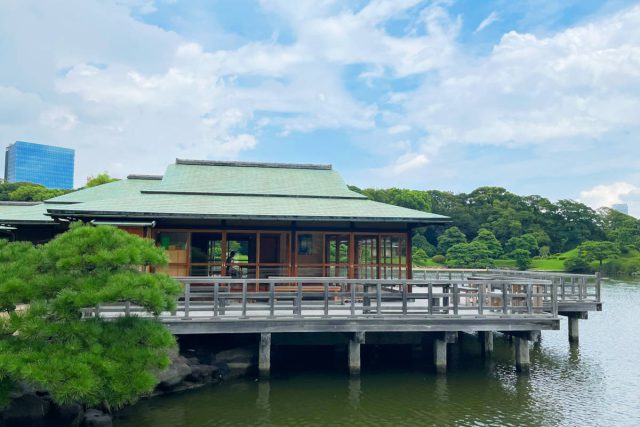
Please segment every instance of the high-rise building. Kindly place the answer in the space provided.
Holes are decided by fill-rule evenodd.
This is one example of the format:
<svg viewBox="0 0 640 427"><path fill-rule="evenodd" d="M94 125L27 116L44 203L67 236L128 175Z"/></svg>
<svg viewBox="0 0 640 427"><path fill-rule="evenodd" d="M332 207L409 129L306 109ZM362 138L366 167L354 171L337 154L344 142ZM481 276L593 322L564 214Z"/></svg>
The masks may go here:
<svg viewBox="0 0 640 427"><path fill-rule="evenodd" d="M72 189L74 178L74 163L75 153L73 149L19 141L6 148L5 161L5 182L29 182L39 184L49 188Z"/></svg>
<svg viewBox="0 0 640 427"><path fill-rule="evenodd" d="M624 214L627 214L628 216L629 210L628 204L624 203L619 203L621 204L614 204L610 207L613 209Z"/></svg>

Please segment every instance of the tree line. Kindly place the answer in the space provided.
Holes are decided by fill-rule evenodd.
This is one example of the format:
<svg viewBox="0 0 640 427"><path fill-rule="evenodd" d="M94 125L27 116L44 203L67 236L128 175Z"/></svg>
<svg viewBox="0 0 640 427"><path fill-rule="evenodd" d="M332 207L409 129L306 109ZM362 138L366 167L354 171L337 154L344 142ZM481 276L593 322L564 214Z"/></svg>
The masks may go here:
<svg viewBox="0 0 640 427"><path fill-rule="evenodd" d="M578 249L563 263L568 271L587 271L595 260L602 266L602 261L618 259L627 255L635 255L640 249L640 220L608 208L594 209L575 200L565 199L554 202L538 195L520 196L499 187L481 187L469 193L456 193L433 190L423 191L393 188L387 189L362 189L351 186L352 190L367 196L371 200L448 216L452 220L451 224L417 229L413 237L414 257L418 259L429 257L455 267L493 267L496 259L505 258L515 260L517 267L524 268L530 266L532 258L544 258ZM637 265L624 267L640 270L640 260ZM623 262L619 260L608 264L615 265Z"/></svg>

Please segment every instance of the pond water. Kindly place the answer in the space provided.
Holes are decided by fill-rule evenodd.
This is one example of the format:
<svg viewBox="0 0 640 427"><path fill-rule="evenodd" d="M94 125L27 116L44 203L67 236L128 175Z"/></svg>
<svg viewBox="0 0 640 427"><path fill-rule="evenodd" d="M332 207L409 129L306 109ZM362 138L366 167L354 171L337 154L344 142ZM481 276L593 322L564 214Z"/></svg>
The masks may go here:
<svg viewBox="0 0 640 427"><path fill-rule="evenodd" d="M531 347L531 375L522 377L515 372L513 352L508 340L496 337L494 355L483 361L477 340L468 335L459 345L450 346L451 356L449 371L444 377L435 374L429 364L422 365L411 363L410 353L399 347L387 347L382 357L363 358L363 373L360 379L350 379L341 366L314 362L314 355L302 352L296 355L300 362L289 368L274 366L274 376L270 381L240 380L154 399L145 400L119 413L114 421L116 427L143 426L169 427L178 426L372 426L449 425L472 426L640 426L640 283L609 281L603 283L604 312L590 314L590 320L580 322L580 345L572 346L568 343L566 318L562 320L562 331L543 331L542 342Z"/></svg>

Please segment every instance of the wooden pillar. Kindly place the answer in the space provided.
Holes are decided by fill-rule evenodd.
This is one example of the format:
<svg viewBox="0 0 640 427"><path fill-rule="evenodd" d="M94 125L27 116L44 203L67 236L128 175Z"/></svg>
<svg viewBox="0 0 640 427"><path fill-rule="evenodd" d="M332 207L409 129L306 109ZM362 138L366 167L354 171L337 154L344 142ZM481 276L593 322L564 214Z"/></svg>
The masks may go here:
<svg viewBox="0 0 640 427"><path fill-rule="evenodd" d="M361 346L365 341L365 332L356 332L350 339L348 345L348 357L349 371L350 375L355 376L360 375L361 369Z"/></svg>
<svg viewBox="0 0 640 427"><path fill-rule="evenodd" d="M439 337L434 340L434 348L433 346L434 354L434 361L437 373L445 373L447 368L447 343L444 337Z"/></svg>
<svg viewBox="0 0 640 427"><path fill-rule="evenodd" d="M530 369L530 359L528 338L521 336L515 336L514 339L515 345L515 349L516 367L517 371L524 373L528 373Z"/></svg>
<svg viewBox="0 0 640 427"><path fill-rule="evenodd" d="M489 354L493 352L494 347L493 332L489 331L481 331L478 333L481 346L481 350L484 355Z"/></svg>
<svg viewBox="0 0 640 427"><path fill-rule="evenodd" d="M568 315L568 337L570 343L579 343L579 322L580 316L572 315Z"/></svg>
<svg viewBox="0 0 640 427"><path fill-rule="evenodd" d="M270 374L271 362L270 363L271 355L271 333L260 333L259 356L259 371L260 377L264 378L268 378Z"/></svg>

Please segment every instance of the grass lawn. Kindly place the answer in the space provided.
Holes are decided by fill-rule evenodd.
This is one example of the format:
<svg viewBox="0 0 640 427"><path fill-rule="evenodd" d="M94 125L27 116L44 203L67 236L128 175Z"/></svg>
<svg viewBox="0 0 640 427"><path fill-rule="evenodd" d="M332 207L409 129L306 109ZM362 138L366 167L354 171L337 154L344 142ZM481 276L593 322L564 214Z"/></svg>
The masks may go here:
<svg viewBox="0 0 640 427"><path fill-rule="evenodd" d="M552 258L548 259L536 259L532 260L531 270L539 270L560 271L564 271L564 260Z"/></svg>

